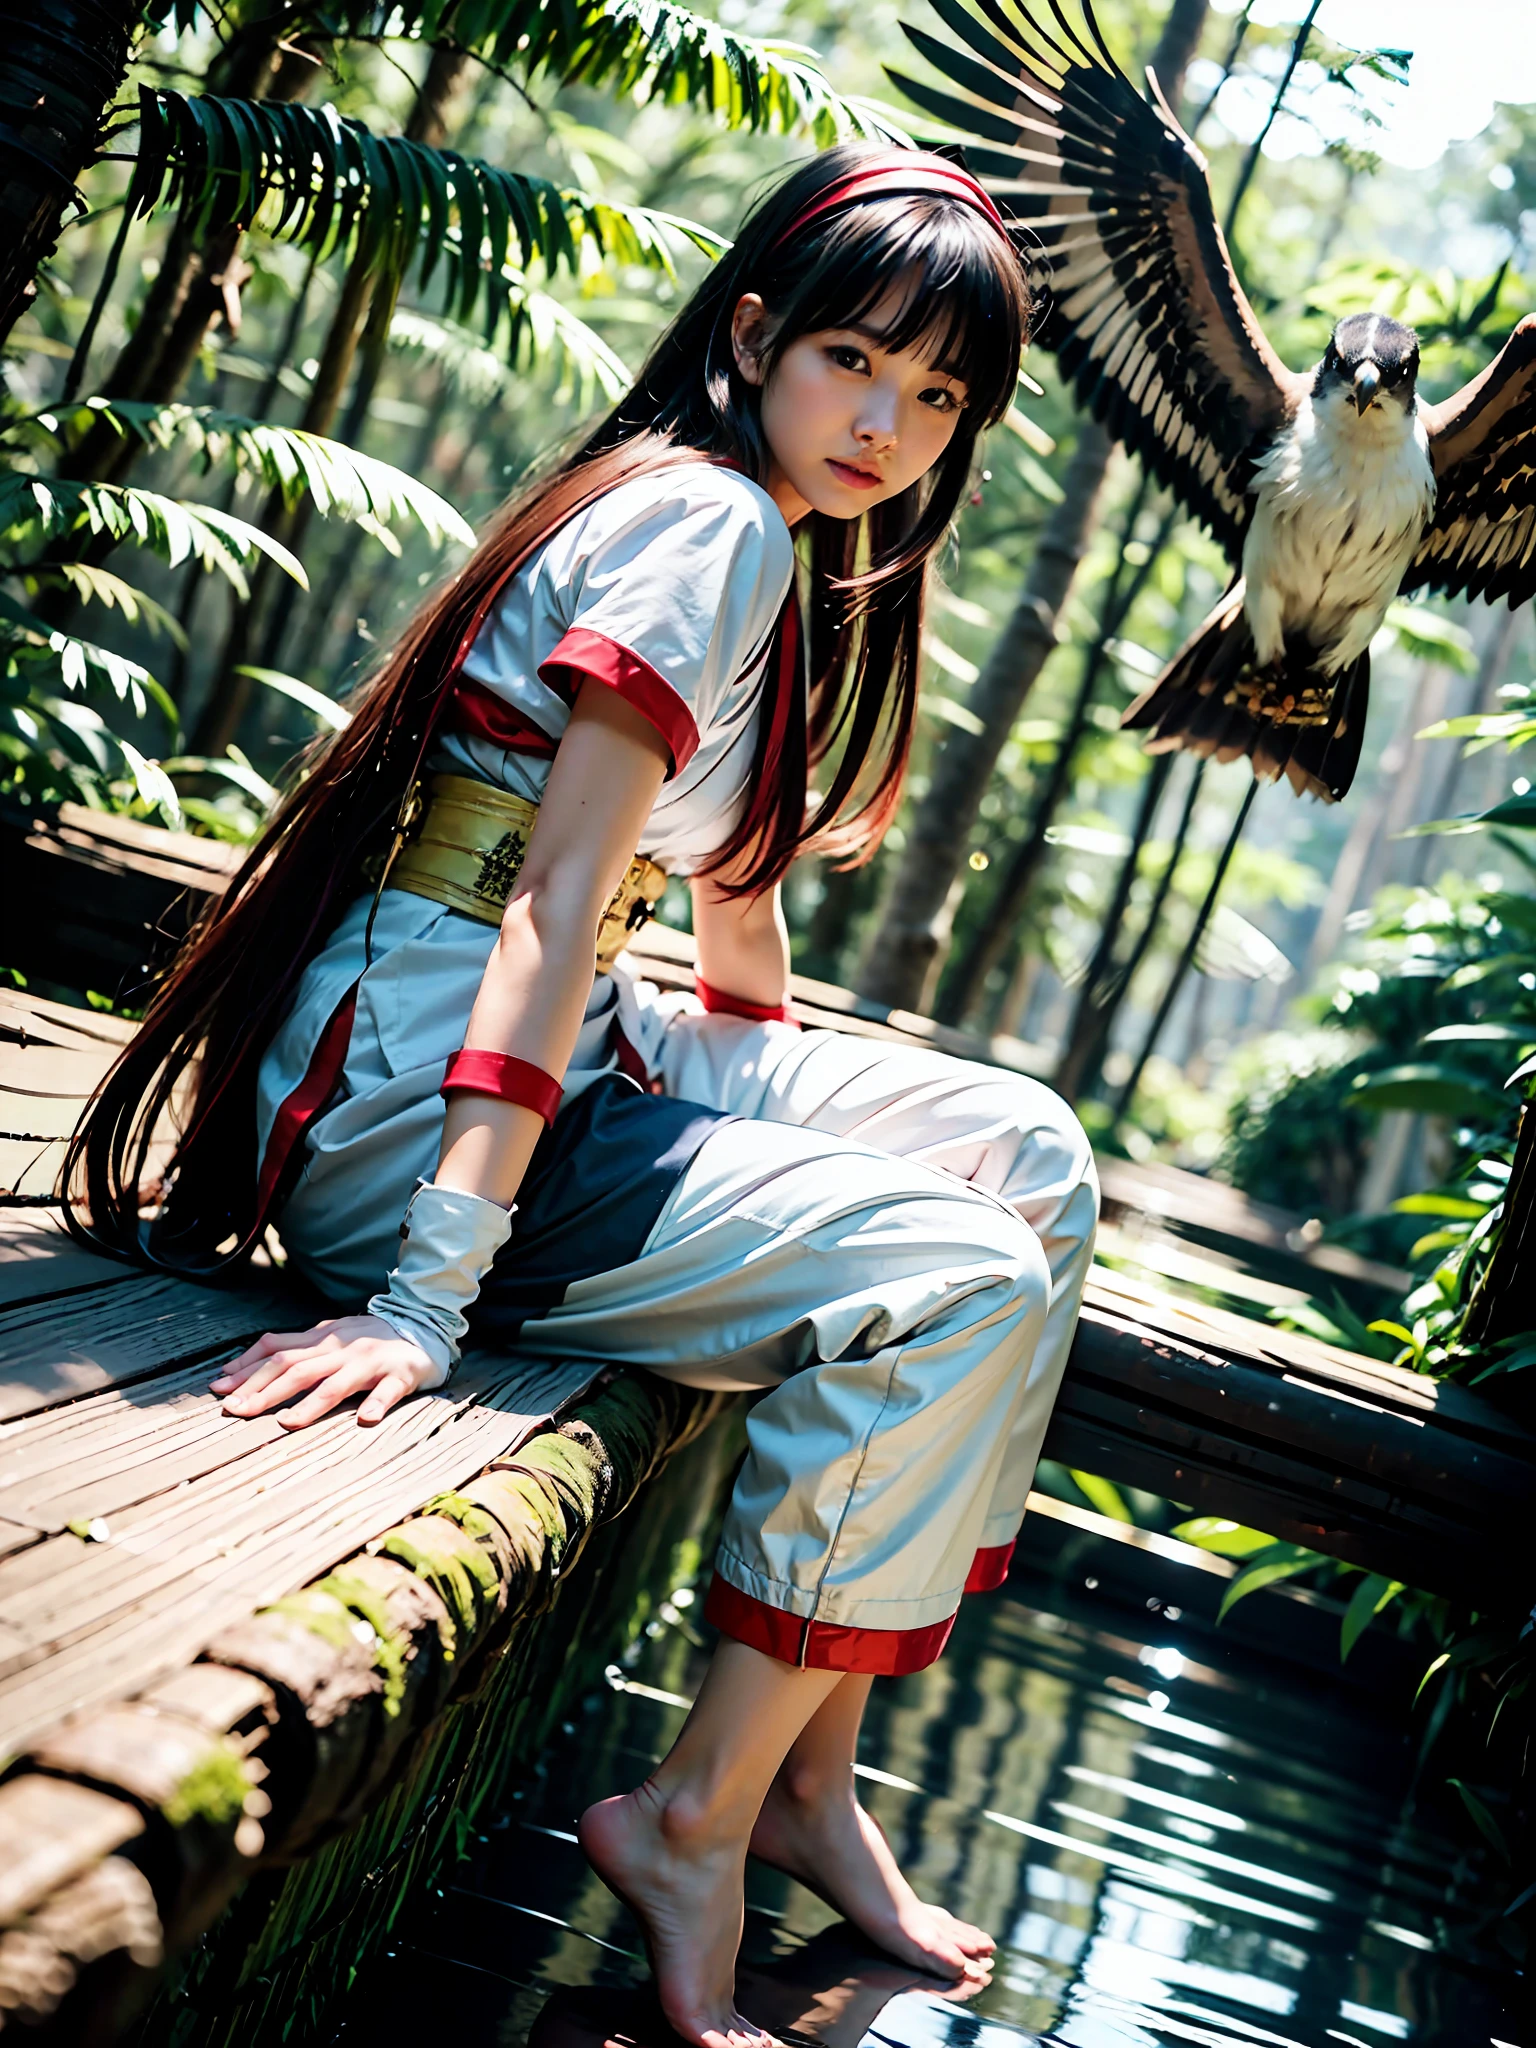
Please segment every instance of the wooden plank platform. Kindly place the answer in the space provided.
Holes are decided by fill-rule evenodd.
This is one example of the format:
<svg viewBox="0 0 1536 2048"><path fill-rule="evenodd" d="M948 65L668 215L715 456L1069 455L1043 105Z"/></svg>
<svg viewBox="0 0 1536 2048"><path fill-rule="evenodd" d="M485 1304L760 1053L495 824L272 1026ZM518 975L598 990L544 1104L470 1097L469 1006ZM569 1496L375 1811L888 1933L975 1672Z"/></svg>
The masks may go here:
<svg viewBox="0 0 1536 2048"><path fill-rule="evenodd" d="M1536 1440L1480 1397L1283 1331L1265 1319L1272 1309L1323 1295L1341 1276L1385 1306L1399 1277L1308 1241L1301 1222L1192 1175L1105 1162L1107 1218L1100 1247L1115 1263L1096 1266L1086 1312L1046 1448L1050 1457L1438 1591L1519 1568L1524 1507L1536 1475ZM254 1332L261 1282L247 1295L125 1272L46 1230L9 1230L0 1252L0 1420L153 1375L160 1360L207 1361ZM26 1150L20 1193L45 1200L81 1099L131 1027L102 1014L0 993L0 1096ZM949 1049L954 1037L923 1021L855 1015L845 992L797 982L793 1004L802 1021ZM692 938L652 925L634 952L641 970L669 988L690 985ZM0 1484L0 1517L29 1527ZM954 1049L989 1057L996 1049L965 1041ZM0 1557L20 1546L0 1525ZM40 1275L58 1261L68 1287ZM8 1623L0 1562L0 1628Z"/></svg>
<svg viewBox="0 0 1536 2048"><path fill-rule="evenodd" d="M34 1212L0 1223L0 1278L27 1275L0 1312L0 1755L16 1754L67 1714L137 1692L194 1659L219 1631L322 1574L438 1493L461 1485L509 1454L592 1384L602 1368L581 1360L552 1365L504 1358L469 1359L450 1387L403 1405L376 1428L359 1430L351 1407L299 1433L268 1417L242 1422L225 1416L207 1386L214 1366L267 1329L305 1322L314 1308L269 1277L233 1288L201 1286L94 1258L63 1238L55 1217Z"/></svg>
<svg viewBox="0 0 1536 2048"><path fill-rule="evenodd" d="M475 1690L490 1649L563 1572L562 1557L602 1518L659 1456L724 1405L634 1374L594 1392L594 1366L471 1359L449 1390L417 1398L365 1433L347 1410L302 1433L226 1417L206 1388L212 1367L265 1328L307 1321L312 1308L269 1266L233 1286L203 1286L140 1272L73 1244L49 1204L65 1132L131 1026L106 1014L0 993L0 1084L14 1197L0 1196L0 1758L0 2006L34 2011L15 1983L94 1981L75 1951L139 1958L192 1938L262 1857L288 1862L344 1828L372 1825L416 1746L445 1742L444 1704ZM1459 1591L1474 1573L1493 1598L1530 1599L1520 1568L1536 1441L1478 1397L1289 1333L1257 1318L1278 1300L1326 1292L1299 1224L1187 1176L1111 1171L1107 1243L1117 1263L1095 1268L1046 1455L1435 1590ZM804 1021L997 1058L918 1019L861 1015L843 992L797 982L795 1004ZM670 987L690 980L691 941L651 928L643 968ZM187 1802L230 1786L213 1818ZM1393 1277L1349 1271L1351 1285L1379 1288ZM621 1455L626 1401L641 1414ZM583 1402L565 1437L547 1425Z"/></svg>
<svg viewBox="0 0 1536 2048"><path fill-rule="evenodd" d="M210 1367L264 1328L308 1319L269 1270L236 1287L203 1287L127 1269L70 1243L49 1210L65 1138L92 1086L134 1027L101 1011L0 991L0 1416L0 1750L27 1743L58 1715L136 1691L189 1659L228 1622L302 1584L437 1490L494 1461L591 1380L589 1368L533 1375L509 1360L486 1361L363 1437L347 1415L300 1435L222 1417L205 1389ZM1304 1223L1190 1174L1107 1161L1104 1248L1046 1446L1048 1456L1438 1591L1515 1572L1536 1465L1536 1441L1481 1398L1275 1328L1266 1312L1341 1287L1381 1307L1403 1278L1320 1244ZM39 901L88 888L95 922L118 931L121 958L152 958L183 927L194 896L223 885L231 850L69 810L26 831ZM797 976L791 995L800 1020L1038 1072L1039 1053L1015 1040L978 1040ZM652 924L633 947L634 964L664 987L690 986L694 951L689 935Z"/></svg>
<svg viewBox="0 0 1536 2048"><path fill-rule="evenodd" d="M301 1584L427 1497L493 1461L592 1379L591 1366L529 1370L505 1359L469 1365L448 1390L407 1405L378 1430L359 1433L348 1412L294 1436L271 1418L242 1423L222 1416L206 1385L213 1365L267 1327L293 1325L309 1313L267 1275L232 1290L141 1274L74 1247L47 1213L15 1213L0 1233L0 1591L0 1752L26 1742L60 1713L137 1688L191 1656L227 1621ZM1519 1568L1521 1531L1536 1472L1536 1443L1475 1395L1097 1269L1045 1449L1048 1456L1438 1591Z"/></svg>

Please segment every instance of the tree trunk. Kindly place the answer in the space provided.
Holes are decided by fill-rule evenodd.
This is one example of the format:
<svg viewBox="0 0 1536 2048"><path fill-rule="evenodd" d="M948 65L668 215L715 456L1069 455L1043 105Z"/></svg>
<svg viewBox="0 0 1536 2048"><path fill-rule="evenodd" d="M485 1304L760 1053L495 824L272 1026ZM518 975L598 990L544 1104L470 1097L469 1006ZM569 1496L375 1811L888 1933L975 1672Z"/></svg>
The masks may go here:
<svg viewBox="0 0 1536 2048"><path fill-rule="evenodd" d="M447 140L453 104L463 85L471 60L461 51L443 46L433 48L429 65L405 130L406 139L437 149ZM361 446L370 405L384 366L396 294L375 295L358 347L357 376L339 437L349 445Z"/></svg>
<svg viewBox="0 0 1536 2048"><path fill-rule="evenodd" d="M1105 993L1098 1025L1099 1058L1107 1052L1119 1013L1156 938L1191 829L1207 763L1204 758L1196 758L1168 858L1159 877L1148 912L1127 959L1111 970L1113 976ZM1099 1077L1097 1070L1084 1073L1082 1089L1096 1087Z"/></svg>
<svg viewBox="0 0 1536 2048"><path fill-rule="evenodd" d="M1249 783L1213 873L1212 879L1175 966L1157 1011L1149 1027L1132 1070L1116 1099L1112 1121L1116 1126L1131 1110L1146 1066L1160 1038L1194 961L1200 942L1214 912L1220 891L1260 784L1255 777ZM1148 933L1154 928L1149 918Z"/></svg>
<svg viewBox="0 0 1536 2048"><path fill-rule="evenodd" d="M1085 974L1052 1084L1068 1101L1074 1101L1097 1075L1127 976L1115 969L1114 956L1139 870L1140 860L1173 766L1173 753L1156 756L1145 778L1129 846L1120 863L1104 915L1100 935Z"/></svg>
<svg viewBox="0 0 1536 2048"><path fill-rule="evenodd" d="M1011 619L994 647L967 701L983 724L980 734L951 728L938 752L928 791L914 812L907 842L859 970L858 992L892 1007L921 1009L935 987L949 939L955 882L960 878L972 827L1000 753L1056 639L1058 619L1095 522L1113 442L1095 421L1085 420L1063 484L1065 493L1042 534ZM1205 24L1209 0L1173 0L1150 64L1172 105L1182 97L1184 75Z"/></svg>
<svg viewBox="0 0 1536 2048"><path fill-rule="evenodd" d="M947 977L937 1014L943 1021L961 1023L981 998L989 974L1009 944L1049 845L1047 837L1059 806L1070 785L1074 763L1088 725L1095 694L1108 657L1109 644L1119 632L1149 576L1177 515L1169 512L1143 563L1125 578L1124 546L1132 537L1149 486L1144 475L1123 520L1115 567L1108 581L1094 639L1085 656L1081 677L1060 741L1041 788L1034 795L1028 830L1010 857L987 918Z"/></svg>
<svg viewBox="0 0 1536 2048"><path fill-rule="evenodd" d="M879 921L860 966L858 992L889 1007L922 1010L930 998L948 945L952 915L951 888L961 871L974 821L1003 747L1046 660L1057 643L1058 617L1095 524L1112 442L1096 421L1085 420L1064 480L1064 496L1042 534L1014 609L967 698L967 708L982 721L979 734L951 727L936 755L929 789L917 808Z"/></svg>
<svg viewBox="0 0 1536 2048"><path fill-rule="evenodd" d="M221 659L193 733L192 752L220 757L239 729L254 686L251 677L234 673L241 664L271 665L267 637L284 626L283 608L274 603L280 586L292 587L286 574L264 555L251 571L249 597L231 616ZM372 293L372 281L359 251L347 270L318 368L298 427L316 435L327 435L338 411ZM308 525L309 499L290 510L280 490L270 493L260 519L263 530L296 553Z"/></svg>
<svg viewBox="0 0 1536 2048"><path fill-rule="evenodd" d="M1530 1283L1531 1266L1536 1259L1536 1107L1528 1103L1521 1109L1513 1166L1493 1254L1474 1295L1463 1334L1464 1341L1484 1345L1525 1333L1536 1326ZM1513 1383L1500 1377L1488 1385L1496 1400L1517 1391ZM1529 1418L1531 1404L1529 1384L1524 1379L1519 1383L1520 1411Z"/></svg>
<svg viewBox="0 0 1536 2048"><path fill-rule="evenodd" d="M225 229L200 242L180 223L171 229L161 263L133 329L101 387L104 396L161 403L175 399L192 371L214 321L225 312L238 288L241 229ZM206 89L226 97L289 100L299 98L316 76L317 64L299 45L278 48L287 13L247 24L211 71ZM69 460L67 474L82 480L122 482L145 452L137 435L122 436L101 423L91 430Z"/></svg>
<svg viewBox="0 0 1536 2048"><path fill-rule="evenodd" d="M37 269L55 248L78 179L93 159L105 115L125 76L131 37L142 15L141 0L49 0L49 5L0 0L0 342L35 298Z"/></svg>
<svg viewBox="0 0 1536 2048"><path fill-rule="evenodd" d="M252 678L234 673L242 665L274 666L291 617L290 607L276 603L279 587L288 579L264 556L251 573L249 598L231 617L223 655L193 735L193 751L219 757L239 731L254 687ZM335 424L370 316L378 314L378 332L386 340L397 288L376 289L377 281L360 246L348 266L299 427L315 435L329 435ZM460 52L434 49L406 131L409 140L442 142L447 108L468 63ZM296 553L300 551L314 510L307 497L290 511L280 492L272 492L261 516L261 527Z"/></svg>

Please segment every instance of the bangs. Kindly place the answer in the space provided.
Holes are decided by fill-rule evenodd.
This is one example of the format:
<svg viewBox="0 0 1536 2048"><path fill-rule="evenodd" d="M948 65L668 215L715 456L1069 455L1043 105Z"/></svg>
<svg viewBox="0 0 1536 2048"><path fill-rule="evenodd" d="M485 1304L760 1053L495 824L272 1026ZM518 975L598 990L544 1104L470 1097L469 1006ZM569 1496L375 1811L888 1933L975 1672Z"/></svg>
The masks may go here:
<svg viewBox="0 0 1536 2048"><path fill-rule="evenodd" d="M994 228L968 206L940 196L897 194L855 205L801 231L764 280L763 297L783 323L774 338L774 353L807 333L864 323L898 283L906 290L896 318L879 331L880 346L895 352L914 350L931 366L966 383L968 409L977 428L1001 419L1014 395L1020 353L1027 337L1029 298L1021 263Z"/></svg>

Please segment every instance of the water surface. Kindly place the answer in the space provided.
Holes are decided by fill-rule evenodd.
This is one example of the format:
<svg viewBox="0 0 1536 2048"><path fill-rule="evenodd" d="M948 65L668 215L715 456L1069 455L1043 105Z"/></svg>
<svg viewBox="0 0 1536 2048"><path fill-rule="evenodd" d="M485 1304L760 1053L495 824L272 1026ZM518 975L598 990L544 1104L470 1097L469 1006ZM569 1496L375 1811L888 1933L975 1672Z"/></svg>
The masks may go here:
<svg viewBox="0 0 1536 2048"><path fill-rule="evenodd" d="M809 1892L753 1864L741 1992L746 2011L800 2043L849 2048L1025 2048L1036 2039L1081 2048L1386 2048L1536 2048L1519 1981L1475 1935L1491 1908L1487 1873L1413 1793L1413 1739L1401 1707L1409 1666L1379 1643L1341 1675L1300 1608L1249 1617L1244 1640L1210 1626L1213 1587L1197 1573L1084 1536L1064 1538L1031 1519L1025 1566L1001 1593L967 1601L945 1657L926 1674L877 1683L862 1750L863 1791L921 1893L992 1929L1001 1944L993 1983L962 2005L869 1952ZM680 1602L568 1728L543 1770L358 1991L337 2043L440 2034L460 2048L601 2048L604 2041L658 2048L669 2039L644 1992L647 1976L633 1921L586 1869L570 1831L585 1803L636 1783L675 1735L705 1659L690 1607ZM1312 1664L1256 1646L1267 1634Z"/></svg>

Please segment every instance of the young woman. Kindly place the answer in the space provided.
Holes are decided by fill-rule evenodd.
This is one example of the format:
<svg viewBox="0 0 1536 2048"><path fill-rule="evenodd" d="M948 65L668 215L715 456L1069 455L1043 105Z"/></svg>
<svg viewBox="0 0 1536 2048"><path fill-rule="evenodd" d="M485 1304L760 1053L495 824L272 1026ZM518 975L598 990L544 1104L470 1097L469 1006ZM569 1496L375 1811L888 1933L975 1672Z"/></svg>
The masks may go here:
<svg viewBox="0 0 1536 2048"><path fill-rule="evenodd" d="M893 814L912 732L925 578L968 483L977 436L1010 402L1028 313L1020 262L983 189L942 157L850 146L815 157L768 196L652 354L632 392L580 451L513 505L357 697L351 726L318 751L223 903L188 947L75 1143L73 1163L97 1237L180 1266L240 1255L275 1215L290 1259L343 1312L303 1332L266 1336L212 1382L234 1416L282 1410L296 1429L356 1395L362 1424L452 1372L462 1340L615 1359L694 1386L759 1391L706 1610L722 1641L674 1752L637 1791L583 1816L585 1853L646 1929L668 2018L700 2048L761 2038L732 2004L747 1850L806 1880L903 1962L954 1976L985 1971L990 1937L917 1900L854 1794L853 1750L872 1675L917 1670L939 1655L963 1592L1002 1581L1070 1339L1097 1212L1090 1150L1066 1105L1033 1081L931 1053L796 1027L785 1014L788 957L778 884L800 852L867 858ZM699 995L662 998L616 956L668 872L692 878ZM138 1193L153 1123L194 1064L196 1088L160 1215L141 1242Z"/></svg>

